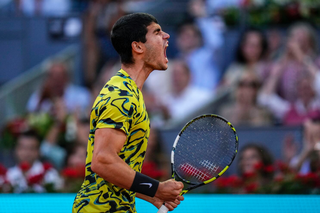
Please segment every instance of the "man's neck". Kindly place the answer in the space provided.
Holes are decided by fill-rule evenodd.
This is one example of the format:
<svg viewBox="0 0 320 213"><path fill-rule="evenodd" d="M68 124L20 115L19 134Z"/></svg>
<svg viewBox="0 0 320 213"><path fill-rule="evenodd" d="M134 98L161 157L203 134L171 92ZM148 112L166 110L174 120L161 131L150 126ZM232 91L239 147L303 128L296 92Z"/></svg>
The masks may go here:
<svg viewBox="0 0 320 213"><path fill-rule="evenodd" d="M120 68L127 72L130 77L131 77L136 84L139 89L142 90L143 85L149 75L153 70L144 66L143 64L135 63L136 64L128 65L122 64Z"/></svg>

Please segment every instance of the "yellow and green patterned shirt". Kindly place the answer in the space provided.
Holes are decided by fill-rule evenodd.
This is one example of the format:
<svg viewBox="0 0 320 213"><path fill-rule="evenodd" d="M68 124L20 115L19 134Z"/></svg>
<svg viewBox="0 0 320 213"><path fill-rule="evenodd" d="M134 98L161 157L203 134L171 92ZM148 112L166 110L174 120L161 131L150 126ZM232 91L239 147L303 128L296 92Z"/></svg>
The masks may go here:
<svg viewBox="0 0 320 213"><path fill-rule="evenodd" d="M88 142L86 164L85 179L74 201L73 208L73 213L84 212L82 213L108 212L127 213L136 212L135 205L135 193L131 191L118 187L100 177L91 170L91 164L94 147L95 130L103 128L113 128L122 130L127 136L126 141L118 156L125 161L130 167L136 171L140 172L145 155L150 128L150 123L144 102L142 94L135 83L125 71L121 69L118 73L107 82L94 102L91 114L90 132Z"/></svg>

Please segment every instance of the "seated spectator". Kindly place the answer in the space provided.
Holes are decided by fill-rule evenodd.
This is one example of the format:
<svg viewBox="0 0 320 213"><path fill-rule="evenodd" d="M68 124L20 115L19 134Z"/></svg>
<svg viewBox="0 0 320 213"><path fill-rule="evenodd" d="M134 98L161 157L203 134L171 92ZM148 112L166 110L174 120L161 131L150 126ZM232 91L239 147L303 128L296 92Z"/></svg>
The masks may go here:
<svg viewBox="0 0 320 213"><path fill-rule="evenodd" d="M308 120L304 122L304 126L303 145L302 151L297 155L291 159L290 166L292 168L299 173L303 175L305 175L311 172L316 172L320 170L320 120L316 119L318 120Z"/></svg>
<svg viewBox="0 0 320 213"><path fill-rule="evenodd" d="M234 125L238 125L257 126L267 125L271 124L272 120L271 114L267 110L257 104L257 97L260 86L260 82L258 77L254 73L250 72L245 72L239 79L235 91L231 94L232 98L231 102L226 104L221 107L218 113L219 114L224 117L228 120Z"/></svg>
<svg viewBox="0 0 320 213"><path fill-rule="evenodd" d="M39 150L40 142L35 132L30 130L24 132L18 137L15 148L16 166L9 168L6 175L6 178L13 188L13 192L17 193L30 192L35 192L40 193L45 192L56 191L61 188L61 179L58 172L49 164L41 162L40 157Z"/></svg>
<svg viewBox="0 0 320 213"><path fill-rule="evenodd" d="M228 67L226 72L222 80L222 86L228 87L232 86L233 87L238 84L239 79L243 73L247 72L251 72L258 76L259 80L262 82L267 74L268 66L267 62L263 59L267 50L267 42L265 37L262 32L257 29L247 29L242 35L236 51L236 58L234 62Z"/></svg>
<svg viewBox="0 0 320 213"><path fill-rule="evenodd" d="M41 144L41 156L47 160L54 165L57 169L61 170L64 166L65 161L67 156L66 149L75 144L79 144L87 146L88 141L88 137L90 129L90 122L87 116L80 112L76 112L67 116L66 107L61 99L54 104L54 108L53 118L54 122L50 127L44 139Z"/></svg>
<svg viewBox="0 0 320 213"><path fill-rule="evenodd" d="M251 193L247 189L251 189L254 185L256 189L257 188L263 186L272 182L274 174L273 161L273 157L266 148L260 145L251 143L253 144L248 144L241 148L238 159L238 174L244 181L243 186L239 191L239 193Z"/></svg>
<svg viewBox="0 0 320 213"><path fill-rule="evenodd" d="M82 112L86 112L90 106L89 105L90 95L89 91L85 88L72 84L69 79L68 68L66 64L62 62L52 62L49 67L47 75L41 89L32 94L27 104L27 108L29 112L47 112L47 113L51 111L55 101L59 98L62 98L67 108L67 112L70 113L80 110Z"/></svg>
<svg viewBox="0 0 320 213"><path fill-rule="evenodd" d="M320 83L320 72L314 71L310 68L300 73L297 76L295 87L296 87L295 91L296 96L294 102L290 102L286 99L283 98L276 93L277 84L280 80L283 72L285 72L283 68L284 64L277 64L273 69L263 88L260 93L258 98L258 102L269 109L280 122L286 125L301 125L306 119L315 117L320 115L320 91L319 87Z"/></svg>
<svg viewBox="0 0 320 213"><path fill-rule="evenodd" d="M210 102L213 98L213 94L207 90L203 88L196 87L192 82L192 74L189 69L188 65L184 62L180 60L177 60L171 63L172 75L171 79L172 89L173 89L172 94L168 95L163 101L164 106L166 106L169 112L171 119L176 120L180 120L186 118L196 111Z"/></svg>
<svg viewBox="0 0 320 213"><path fill-rule="evenodd" d="M287 42L284 51L280 56L279 61L275 64L276 68L274 69L281 69L279 79L276 85L276 91L281 98L293 104L297 99L299 91L295 88L301 76L307 71L311 72L313 76L312 79L319 72L320 64L320 60L318 56L317 47L317 35L315 31L312 26L306 23L297 23L290 27L287 38Z"/></svg>

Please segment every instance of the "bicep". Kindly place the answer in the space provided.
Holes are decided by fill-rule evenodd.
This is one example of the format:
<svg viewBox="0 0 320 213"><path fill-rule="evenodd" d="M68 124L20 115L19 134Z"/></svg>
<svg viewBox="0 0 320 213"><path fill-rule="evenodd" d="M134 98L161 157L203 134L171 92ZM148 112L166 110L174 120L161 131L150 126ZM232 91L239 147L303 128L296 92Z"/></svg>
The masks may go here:
<svg viewBox="0 0 320 213"><path fill-rule="evenodd" d="M93 156L93 161L96 157L100 156L104 157L109 157L117 155L121 150L125 143L127 138L126 134L122 131L118 129L108 128L104 128L100 129L97 129L95 133L95 138Z"/></svg>
<svg viewBox="0 0 320 213"><path fill-rule="evenodd" d="M126 134L122 130L111 128L104 128L100 129L97 129L95 133L95 138L93 155L91 164L91 168L93 172L97 174L102 178L107 181L121 188L130 189L135 176L135 171L122 159L118 155L125 143L127 139Z"/></svg>

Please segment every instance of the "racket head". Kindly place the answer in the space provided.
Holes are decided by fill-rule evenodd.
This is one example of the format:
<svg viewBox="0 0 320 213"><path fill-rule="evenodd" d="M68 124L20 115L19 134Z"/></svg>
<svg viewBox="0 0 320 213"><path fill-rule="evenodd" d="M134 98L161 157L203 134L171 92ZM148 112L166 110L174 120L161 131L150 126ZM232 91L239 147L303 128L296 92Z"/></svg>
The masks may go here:
<svg viewBox="0 0 320 213"><path fill-rule="evenodd" d="M232 163L238 151L238 137L235 129L231 123L221 116L213 114L206 114L197 117L188 122L182 129L175 140L171 154L172 178L183 181L183 182L191 185L190 187L183 191L183 194L192 189L202 185L210 183L222 175L229 167Z"/></svg>

